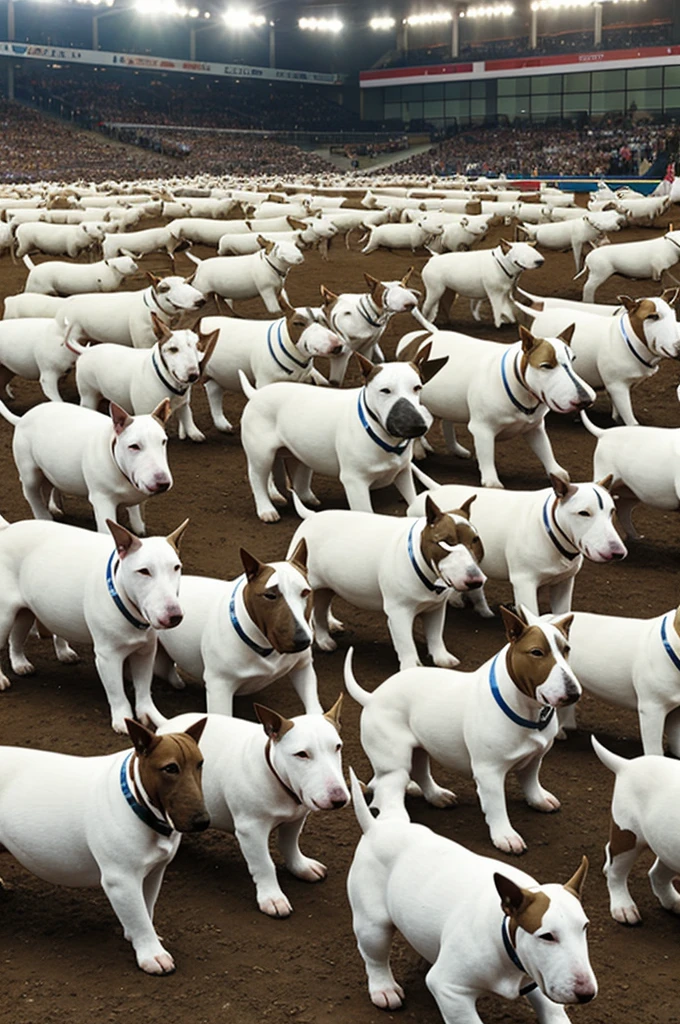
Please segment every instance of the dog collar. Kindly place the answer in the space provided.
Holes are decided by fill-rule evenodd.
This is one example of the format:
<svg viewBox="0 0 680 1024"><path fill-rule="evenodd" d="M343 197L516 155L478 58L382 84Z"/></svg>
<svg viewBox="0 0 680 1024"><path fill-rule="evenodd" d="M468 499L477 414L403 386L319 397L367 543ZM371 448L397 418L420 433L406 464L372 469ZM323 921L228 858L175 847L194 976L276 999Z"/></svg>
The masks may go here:
<svg viewBox="0 0 680 1024"><path fill-rule="evenodd" d="M512 350L507 348L502 357L500 366L503 385L506 393L508 397L514 406L526 415L533 415L540 407L542 403L540 400L535 407L531 408L520 403L513 393L510 386L507 374L506 364ZM525 384L520 376L517 365L519 357L519 352L516 352L513 367L514 375L520 384L532 397L536 397Z"/></svg>
<svg viewBox="0 0 680 1024"><path fill-rule="evenodd" d="M365 388L361 388L359 392L357 406L358 415L361 423L371 440L385 451L393 454L402 455L409 448L410 440L407 440L401 444L397 445L391 445L378 436L371 427L366 416L366 412L375 420L379 422L366 403L364 395Z"/></svg>
<svg viewBox="0 0 680 1024"><path fill-rule="evenodd" d="M120 773L120 784L122 792L128 804L141 821L154 831L166 837L171 836L174 830L168 823L154 814L148 806L139 802L133 793L128 780L128 768L134 751L131 751L122 763Z"/></svg>
<svg viewBox="0 0 680 1024"><path fill-rule="evenodd" d="M491 692L497 704L506 716L517 725L531 730L543 731L552 721L555 711L555 707L542 707L537 721L525 718L516 713L505 701L499 690L496 672L496 664L502 652L498 652L492 662L489 673L489 681Z"/></svg>
<svg viewBox="0 0 680 1024"><path fill-rule="evenodd" d="M501 262L496 250L492 250L492 255L495 260L497 264L503 272L508 278L512 280L516 275L507 269Z"/></svg>
<svg viewBox="0 0 680 1024"><path fill-rule="evenodd" d="M285 280L289 268L282 270L273 263L268 257L264 249L260 251L262 251L262 255L265 261L281 278Z"/></svg>
<svg viewBox="0 0 680 1024"><path fill-rule="evenodd" d="M130 478L122 469L116 457L116 443L117 437L114 432L111 444L111 455L115 466L123 477L133 488L137 489L135 484Z"/></svg>
<svg viewBox="0 0 680 1024"><path fill-rule="evenodd" d="M153 367L158 377L166 388L172 393L178 396L183 396L187 392L189 385L184 386L180 388L170 382L160 369L159 364L159 360L167 372L170 372L167 367L163 362L162 356L159 345L157 343L152 350L151 358Z"/></svg>
<svg viewBox="0 0 680 1024"><path fill-rule="evenodd" d="M235 631L242 641L256 653L262 657L267 657L273 653L274 647L266 647L259 645L246 634L238 620L236 612L236 595L238 590L245 580L245 576L241 576L237 581L232 592L229 605L229 611L230 619Z"/></svg>
<svg viewBox="0 0 680 1024"><path fill-rule="evenodd" d="M572 543L556 521L555 514L555 508L558 499L556 498L551 509L551 514L548 513L548 507L550 500L550 494L543 507L542 513L542 517L545 529L550 539L561 555L569 561L574 560L580 553L578 549L572 552L565 548L556 535L551 525L551 520L555 528L564 538L567 542ZM601 497L596 493L596 494L601 505Z"/></svg>
<svg viewBox="0 0 680 1024"><path fill-rule="evenodd" d="M668 616L664 616L661 622L660 630L662 643L664 648L675 668L680 671L680 658L673 649L668 639L667 630L667 622Z"/></svg>
<svg viewBox="0 0 680 1024"><path fill-rule="evenodd" d="M619 321L620 332L629 350L638 361L648 368L655 368L657 364L660 360L649 362L638 352L634 346L630 337L625 329L624 320L627 314L624 312Z"/></svg>
<svg viewBox="0 0 680 1024"><path fill-rule="evenodd" d="M286 784L276 770L271 759L271 736L267 741L265 748L265 760L270 770L276 779L287 794L297 805L301 805L302 801L292 788Z"/></svg>
<svg viewBox="0 0 680 1024"><path fill-rule="evenodd" d="M514 966L524 974L530 977L523 965L510 939L507 922L508 922L507 914L503 919L501 929L503 943L507 954ZM538 987L536 982L532 981L529 985L523 986L520 990L520 995L526 995Z"/></svg>
<svg viewBox="0 0 680 1024"><path fill-rule="evenodd" d="M280 352L288 359L299 367L304 369L308 367L311 360L301 361L294 356L285 346L282 337L283 326L286 321L285 317L280 320L272 322L269 327L267 334L267 343L270 354L274 362L288 375L292 375L294 370L284 365L277 356L274 349L273 338L274 329L277 329L277 342Z"/></svg>
<svg viewBox="0 0 680 1024"><path fill-rule="evenodd" d="M113 561L116 555L115 549L111 554L107 565L106 574L106 582L108 591L114 603L127 621L136 628L140 630L146 630L150 628L149 623L135 617L126 607L116 589L113 577Z"/></svg>
<svg viewBox="0 0 680 1024"><path fill-rule="evenodd" d="M423 520L415 520L408 534L407 547L410 561L416 574L425 587L430 591L439 595L450 589L447 585L438 584L429 580L418 564L416 560L413 542L413 536L416 526Z"/></svg>
<svg viewBox="0 0 680 1024"><path fill-rule="evenodd" d="M389 319L391 315L391 311L384 311L382 316L376 308L375 313L369 304L372 300L370 295L362 295L359 299L357 309L365 321L375 328L383 327Z"/></svg>

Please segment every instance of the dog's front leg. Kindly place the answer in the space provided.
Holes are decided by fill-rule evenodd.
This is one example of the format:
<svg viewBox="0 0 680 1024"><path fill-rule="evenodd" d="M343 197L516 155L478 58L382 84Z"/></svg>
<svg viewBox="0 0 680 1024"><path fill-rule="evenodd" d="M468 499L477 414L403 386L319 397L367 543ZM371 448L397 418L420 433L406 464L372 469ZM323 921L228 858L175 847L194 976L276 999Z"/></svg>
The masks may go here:
<svg viewBox="0 0 680 1024"><path fill-rule="evenodd" d="M414 614L413 605L391 602L388 597L384 595L384 609L388 619L388 626L394 648L398 658L400 671L421 665L413 636Z"/></svg>
<svg viewBox="0 0 680 1024"><path fill-rule="evenodd" d="M346 473L340 472L340 481L345 491L350 509L354 511L373 512L368 483L365 478L354 473ZM414 497L410 500L415 500L415 490Z"/></svg>
<svg viewBox="0 0 680 1024"><path fill-rule="evenodd" d="M143 891L145 903L150 918L153 922L155 907L160 892L167 865L166 861L151 870L144 880L143 885Z"/></svg>
<svg viewBox="0 0 680 1024"><path fill-rule="evenodd" d="M263 822L258 820L247 819L235 822L235 834L251 875L256 887L256 896L259 908L264 913L271 917L286 918L292 913L293 907L283 892L277 879L275 866L269 851L269 830Z"/></svg>
<svg viewBox="0 0 680 1024"><path fill-rule="evenodd" d="M436 1002L445 1024L484 1024L476 1009L476 997L473 992L461 986L457 986L452 980L451 963L457 959L441 956L426 975L426 984Z"/></svg>
<svg viewBox="0 0 680 1024"><path fill-rule="evenodd" d="M397 476L394 480L394 484L407 505L409 505L416 499L416 494L411 463L409 462Z"/></svg>
<svg viewBox="0 0 680 1024"><path fill-rule="evenodd" d="M294 876L309 882L317 882L326 878L328 868L322 863L307 857L302 853L299 847L299 837L302 831L307 816L306 814L297 820L280 825L278 832L278 845L287 868Z"/></svg>
<svg viewBox="0 0 680 1024"><path fill-rule="evenodd" d="M146 535L146 526L143 514L146 502L142 502L136 505L128 506L128 515L131 528L138 536L143 537Z"/></svg>
<svg viewBox="0 0 680 1024"><path fill-rule="evenodd" d="M339 355L329 357L330 368L329 381L332 386L339 386L343 382L349 361L353 352L352 348L347 348L347 350Z"/></svg>
<svg viewBox="0 0 680 1024"><path fill-rule="evenodd" d="M312 659L310 655L304 663L289 672L289 678L305 709L305 714L323 714L323 709L318 698L318 682Z"/></svg>
<svg viewBox="0 0 680 1024"><path fill-rule="evenodd" d="M111 715L111 724L114 731L123 734L127 734L125 718L134 718L131 706L125 694L123 680L123 668L126 652L112 646L97 644L94 651L96 668L108 699Z"/></svg>
<svg viewBox="0 0 680 1024"><path fill-rule="evenodd" d="M94 511L97 531L109 535L108 528L106 524L107 519L117 522L117 504L112 500L110 495L105 493L90 493L89 499Z"/></svg>
<svg viewBox="0 0 680 1024"><path fill-rule="evenodd" d="M538 987L526 996L526 997L533 1007L536 1013L538 1024L564 1024L570 1020L563 1005L555 1003L542 993Z"/></svg>
<svg viewBox="0 0 680 1024"><path fill-rule="evenodd" d="M204 682L206 690L206 705L208 713L233 716L233 696L238 684L227 676L214 671L206 664L204 670Z"/></svg>
<svg viewBox="0 0 680 1024"><path fill-rule="evenodd" d="M639 424L632 407L630 388L629 382L625 381L613 381L609 383L605 382L606 388L612 403L613 419L618 423L622 423L627 426L635 426Z"/></svg>
<svg viewBox="0 0 680 1024"><path fill-rule="evenodd" d="M233 433L233 427L224 414L223 407L224 392L220 385L214 380L209 378L205 380L205 390L211 415L216 429L222 432L229 433Z"/></svg>
<svg viewBox="0 0 680 1024"><path fill-rule="evenodd" d="M667 709L657 700L646 700L638 699L638 710L641 739L645 755L664 755L663 738ZM668 726L669 742L672 753L677 757L677 751L672 741L674 731L670 728L673 723L673 712L669 716ZM677 716L675 716L676 731L677 729Z"/></svg>
<svg viewBox="0 0 680 1024"><path fill-rule="evenodd" d="M182 439L187 435L193 442L200 443L205 441L205 436L196 426L193 416L190 403L190 389L184 400L175 410L176 416L179 426L179 435Z"/></svg>
<svg viewBox="0 0 680 1024"><path fill-rule="evenodd" d="M536 582L535 578L525 573L514 573L511 566L510 569L509 575L513 590L514 603L518 607L524 605L535 615L539 615L538 596Z"/></svg>
<svg viewBox="0 0 680 1024"><path fill-rule="evenodd" d="M50 370L46 370L40 373L39 382L43 392L50 401L59 402L63 402L58 386L59 375L56 371Z"/></svg>
<svg viewBox="0 0 680 1024"><path fill-rule="evenodd" d="M526 850L526 844L521 836L511 825L507 811L505 785L507 766L499 761L478 761L472 758L473 775L479 799L490 833L493 844L504 853L523 854Z"/></svg>
<svg viewBox="0 0 680 1024"><path fill-rule="evenodd" d="M447 604L445 600L434 609L421 615L425 633L428 651L436 667L453 669L460 664L459 659L450 653L446 648L443 636Z"/></svg>
<svg viewBox="0 0 680 1024"><path fill-rule="evenodd" d="M504 487L498 476L495 464L495 433L492 427L484 420L479 421L471 420L468 428L474 439L476 457L479 465L482 486L500 488Z"/></svg>
<svg viewBox="0 0 680 1024"><path fill-rule="evenodd" d="M545 421L541 420L534 428L528 431L524 435L531 449L540 461L548 475L556 475L562 482L569 483L569 475L565 469L559 465L555 458L550 440L545 427Z"/></svg>
<svg viewBox="0 0 680 1024"><path fill-rule="evenodd" d="M166 974L175 971L175 965L172 957L163 947L155 931L146 903L138 866L118 861L112 857L112 866L102 867L101 884L124 930L125 938L133 944L139 968L150 974Z"/></svg>
<svg viewBox="0 0 680 1024"><path fill-rule="evenodd" d="M551 813L560 809L560 801L551 793L542 787L539 778L540 770L544 754L534 758L522 767L515 770L516 776L521 786L527 803L534 809L546 813Z"/></svg>
<svg viewBox="0 0 680 1024"><path fill-rule="evenodd" d="M548 588L549 599L551 611L554 615L563 615L567 614L571 611L573 592L575 580L575 574L565 579L564 579Z"/></svg>
<svg viewBox="0 0 680 1024"><path fill-rule="evenodd" d="M136 718L145 725L152 727L158 727L167 721L157 708L151 694L151 689L156 649L156 640L154 635L153 640L140 650L136 651L129 655L128 661L135 693L135 710Z"/></svg>

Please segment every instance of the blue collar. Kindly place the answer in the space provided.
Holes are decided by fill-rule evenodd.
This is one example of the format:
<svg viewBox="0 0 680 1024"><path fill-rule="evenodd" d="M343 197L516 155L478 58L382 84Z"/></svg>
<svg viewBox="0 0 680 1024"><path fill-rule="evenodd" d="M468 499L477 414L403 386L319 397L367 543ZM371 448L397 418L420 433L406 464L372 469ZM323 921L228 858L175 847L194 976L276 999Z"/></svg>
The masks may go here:
<svg viewBox="0 0 680 1024"><path fill-rule="evenodd" d="M548 505L552 496L549 495L543 507L542 516L545 529L550 539L553 543L562 557L570 561L574 560L580 553L579 551L571 552L565 548L556 535L551 525L548 513ZM571 542L558 525L553 515L553 522L556 528L567 541ZM602 502L598 493L596 492L599 501L602 508Z"/></svg>
<svg viewBox="0 0 680 1024"><path fill-rule="evenodd" d="M525 728L539 731L543 731L549 724L554 716L555 707L542 707L537 721L524 718L518 714L506 703L499 690L496 672L496 664L502 652L499 652L493 660L489 672L489 680L491 692L497 704L506 716L516 724Z"/></svg>
<svg viewBox="0 0 680 1024"><path fill-rule="evenodd" d="M675 668L680 671L680 658L673 649L668 639L666 621L667 623L667 615L662 620L660 630L662 643L664 648Z"/></svg>
<svg viewBox="0 0 680 1024"><path fill-rule="evenodd" d="M364 396L365 388L361 388L358 395L357 409L360 421L366 432L373 442L385 451L394 454L401 455L406 452L411 442L408 439L399 445L391 445L378 436L369 424L364 410L365 400ZM375 417L366 404L366 410L375 420Z"/></svg>
<svg viewBox="0 0 680 1024"><path fill-rule="evenodd" d="M120 772L120 786L127 803L144 824L161 835L168 837L172 835L174 830L167 822L157 817L148 806L140 803L135 797L130 788L127 777L127 769L133 753L132 750L123 761Z"/></svg>
<svg viewBox="0 0 680 1024"><path fill-rule="evenodd" d="M241 640L256 653L262 657L267 657L272 654L274 649L261 646L247 636L239 622L236 613L236 593L245 580L245 576L241 576L236 582L230 599L229 608L229 613L231 622L234 629Z"/></svg>
<svg viewBox="0 0 680 1024"><path fill-rule="evenodd" d="M540 400L537 405L531 408L520 403L511 390L507 375L506 362L510 355L511 349L507 348L503 355L500 366L503 385L509 399L516 408L526 415L533 415L540 407L543 404ZM532 394L520 378L517 367L517 361L519 358L519 351L515 357L513 368L515 376L522 387L530 394Z"/></svg>
<svg viewBox="0 0 680 1024"><path fill-rule="evenodd" d="M649 362L640 355L633 345L624 325L624 318L628 314L624 313L619 320L619 325L622 336L628 348L635 358L647 368L656 368L656 362Z"/></svg>
<svg viewBox="0 0 680 1024"><path fill-rule="evenodd" d="M179 388L173 384L165 377L158 364L157 355L162 364L162 357L159 346L157 345L152 349L151 358L153 367L158 377L165 387L172 393L178 396L183 396L187 392L189 385ZM167 370L167 367L163 364L164 369Z"/></svg>
<svg viewBox="0 0 680 1024"><path fill-rule="evenodd" d="M150 628L150 624L140 619L137 619L126 607L116 589L113 577L112 565L117 552L114 549L109 559L106 570L106 582L108 591L115 604L126 620L137 629L142 630L146 630Z"/></svg>
<svg viewBox="0 0 680 1024"><path fill-rule="evenodd" d="M418 565L415 556L413 541L413 534L416 527L421 520L415 520L409 532L407 544L409 558L416 574L425 587L430 591L438 595L440 595L451 588L445 585L437 584L429 580L425 574Z"/></svg>
<svg viewBox="0 0 680 1024"><path fill-rule="evenodd" d="M507 923L508 919L507 915L503 917L501 932L504 946L509 958L515 967L524 974L529 976L520 959L511 941L509 936ZM525 986L520 989L520 995L526 995L537 988L537 983L532 981L529 985Z"/></svg>
<svg viewBox="0 0 680 1024"><path fill-rule="evenodd" d="M277 328L277 342L280 352L293 363L305 370L309 365L310 359L303 361L298 360L285 346L282 339L282 334L283 326L286 321L285 317L280 320L272 322L269 327L267 333L267 343L270 354L273 360L285 374L292 375L294 370L284 365L277 356L275 352L272 337L275 328Z"/></svg>

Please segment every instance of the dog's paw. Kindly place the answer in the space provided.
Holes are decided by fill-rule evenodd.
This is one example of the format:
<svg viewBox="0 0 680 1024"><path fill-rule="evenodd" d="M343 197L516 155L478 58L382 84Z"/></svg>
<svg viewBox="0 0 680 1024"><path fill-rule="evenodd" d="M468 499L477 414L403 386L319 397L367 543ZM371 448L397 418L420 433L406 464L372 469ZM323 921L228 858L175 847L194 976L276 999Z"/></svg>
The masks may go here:
<svg viewBox="0 0 680 1024"><path fill-rule="evenodd" d="M468 460L472 458L472 453L470 450L456 442L456 443L451 450L451 453L456 457L464 460Z"/></svg>
<svg viewBox="0 0 680 1024"><path fill-rule="evenodd" d="M206 439L204 434L201 431L197 430L189 432L189 437L192 442L196 443L200 443L205 442Z"/></svg>
<svg viewBox="0 0 680 1024"><path fill-rule="evenodd" d="M11 686L11 682L4 674L0 672L0 691L8 690Z"/></svg>
<svg viewBox="0 0 680 1024"><path fill-rule="evenodd" d="M317 638L316 642L320 650L327 652L331 652L337 649L337 645L336 641L332 639L332 637L328 636L321 638Z"/></svg>
<svg viewBox="0 0 680 1024"><path fill-rule="evenodd" d="M80 661L80 657L77 652L72 649L67 643L63 643L56 652L57 657L60 663L67 664L74 664Z"/></svg>
<svg viewBox="0 0 680 1024"><path fill-rule="evenodd" d="M543 790L538 800L526 800L530 807L543 813L554 813L560 810L561 806L560 800L547 790Z"/></svg>
<svg viewBox="0 0 680 1024"><path fill-rule="evenodd" d="M26 657L22 656L23 657L16 657L12 659L12 669L14 673L20 676L27 676L35 673L35 667Z"/></svg>
<svg viewBox="0 0 680 1024"><path fill-rule="evenodd" d="M301 858L300 861L289 869L296 877L302 880L313 883L320 881L326 878L328 868L322 863L310 858Z"/></svg>
<svg viewBox="0 0 680 1024"><path fill-rule="evenodd" d="M234 431L233 425L226 419L215 422L214 423L215 428L220 432L228 434L232 434Z"/></svg>
<svg viewBox="0 0 680 1024"><path fill-rule="evenodd" d="M434 806L444 809L457 805L457 795L450 790L440 787L435 790L425 794L427 801Z"/></svg>
<svg viewBox="0 0 680 1024"><path fill-rule="evenodd" d="M520 855L526 852L527 848L526 844L520 834L516 832L509 832L508 834L499 836L492 836L492 840L495 847L505 853Z"/></svg>
<svg viewBox="0 0 680 1024"><path fill-rule="evenodd" d="M401 1008L405 996L404 991L400 986L394 983L393 987L384 987L370 991L370 996L371 1000L375 1006L383 1010L395 1010Z"/></svg>
<svg viewBox="0 0 680 1024"><path fill-rule="evenodd" d="M327 620L328 630L332 633L340 633L345 631L344 623L329 612Z"/></svg>
<svg viewBox="0 0 680 1024"><path fill-rule="evenodd" d="M498 477L490 477L488 478L482 478L482 487L489 488L504 489L504 486Z"/></svg>
<svg viewBox="0 0 680 1024"><path fill-rule="evenodd" d="M186 688L186 683L179 675L175 667L169 672L167 681L174 690L182 690Z"/></svg>
<svg viewBox="0 0 680 1024"><path fill-rule="evenodd" d="M274 509L273 509L259 513L259 517L263 522L268 523L274 523L280 521L280 514Z"/></svg>
<svg viewBox="0 0 680 1024"><path fill-rule="evenodd" d="M300 499L304 505L310 507L314 507L318 506L322 503L318 498L313 492L309 491L309 492L299 495Z"/></svg>
<svg viewBox="0 0 680 1024"><path fill-rule="evenodd" d="M456 667L460 664L460 660L449 652L445 651L444 653L433 658L433 662L436 667L448 669L452 669Z"/></svg>
<svg viewBox="0 0 680 1024"><path fill-rule="evenodd" d="M281 892L279 895L262 899L258 901L260 911L270 917L283 919L289 917L293 912L293 907L285 895Z"/></svg>
<svg viewBox="0 0 680 1024"><path fill-rule="evenodd" d="M157 975L166 975L174 972L176 968L173 957L163 949L161 952L152 957L147 957L138 959L138 964L141 969L147 973Z"/></svg>
<svg viewBox="0 0 680 1024"><path fill-rule="evenodd" d="M631 902L630 904L617 906L613 904L610 908L612 918L619 923L630 926L635 926L641 924L642 918L640 913L635 903Z"/></svg>
<svg viewBox="0 0 680 1024"><path fill-rule="evenodd" d="M124 716L120 719L116 718L112 718L111 725L114 732L127 736L129 736Z"/></svg>

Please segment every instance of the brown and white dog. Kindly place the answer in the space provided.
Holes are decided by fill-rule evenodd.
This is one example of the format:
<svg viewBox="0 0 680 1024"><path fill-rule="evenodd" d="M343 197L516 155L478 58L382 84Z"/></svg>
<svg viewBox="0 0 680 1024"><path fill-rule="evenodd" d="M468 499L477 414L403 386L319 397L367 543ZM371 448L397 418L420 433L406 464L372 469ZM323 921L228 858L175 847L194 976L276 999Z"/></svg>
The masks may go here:
<svg viewBox="0 0 680 1024"><path fill-rule="evenodd" d="M287 674L308 713L321 712L311 648L313 636L311 627L312 595L307 576L305 543L301 542L286 561L263 563L242 548L240 554L245 573L236 579L225 581L208 577L186 576L181 580L180 597L185 614L181 625L158 653L155 673L176 686L184 686L176 671L176 667L205 683L208 712L232 715L233 696L253 694Z"/></svg>
<svg viewBox="0 0 680 1024"><path fill-rule="evenodd" d="M452 512L443 512L428 495L424 517L413 519L346 510L329 510L315 513L305 507L294 494L295 508L304 521L295 533L289 549L289 555L301 541L306 543L308 554L308 576L314 595L314 628L316 641L322 650L334 650L336 645L328 629L342 627L329 613L334 594L363 610L384 610L401 670L421 664L413 637L415 617L422 615L429 653L435 665L444 668L454 668L460 661L446 649L443 634L447 600L455 592L467 592L482 587L486 578L479 565L484 553L479 535L469 520L469 509L474 497Z"/></svg>
<svg viewBox="0 0 680 1024"><path fill-rule="evenodd" d="M471 674L435 668L412 668L391 676L371 694L360 688L353 674L351 648L345 663L345 681L348 693L364 707L361 719L361 742L373 768L372 805L381 813L406 815L403 799L410 779L418 785L427 801L442 808L456 804L456 795L435 783L430 770L430 757L449 770L455 770L474 777L480 802L494 845L505 853L523 853L527 845L508 820L504 783L509 772L515 771L529 806L548 814L559 809L559 800L539 784L541 761L551 748L559 728L555 709L578 701L581 687L566 661L571 615L554 624L523 609L521 617L506 608L501 608L508 644L496 655Z"/></svg>

